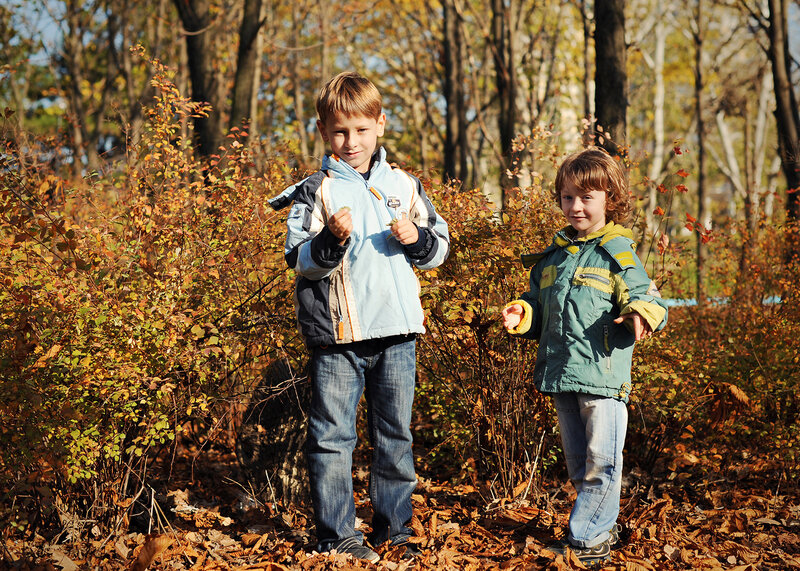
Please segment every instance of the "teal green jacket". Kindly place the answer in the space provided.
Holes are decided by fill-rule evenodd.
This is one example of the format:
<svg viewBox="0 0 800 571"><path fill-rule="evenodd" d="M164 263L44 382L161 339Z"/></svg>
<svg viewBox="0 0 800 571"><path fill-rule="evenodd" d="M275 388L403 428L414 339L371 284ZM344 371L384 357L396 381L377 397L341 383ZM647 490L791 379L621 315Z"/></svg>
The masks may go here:
<svg viewBox="0 0 800 571"><path fill-rule="evenodd" d="M544 393L576 392L614 398L627 402L631 389L631 365L635 336L625 324L614 324L614 318L636 311L645 319L654 332L663 328L667 319L667 307L636 254L631 230L611 222L600 230L584 238L575 238L575 232L570 226L557 233L551 246L541 253L523 255L523 264L530 268L530 290L517 301L524 309L521 323L509 333L540 340L534 376L537 388Z"/></svg>

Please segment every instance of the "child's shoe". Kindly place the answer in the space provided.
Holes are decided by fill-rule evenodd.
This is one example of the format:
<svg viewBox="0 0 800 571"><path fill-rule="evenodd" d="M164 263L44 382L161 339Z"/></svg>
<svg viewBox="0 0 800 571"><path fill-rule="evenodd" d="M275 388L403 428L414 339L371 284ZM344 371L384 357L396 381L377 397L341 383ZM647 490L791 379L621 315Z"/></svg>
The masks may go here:
<svg viewBox="0 0 800 571"><path fill-rule="evenodd" d="M357 559L367 561L371 563L377 563L380 559L380 555L359 541L354 537L350 537L339 541L331 545L330 551L335 551L339 553L349 554Z"/></svg>
<svg viewBox="0 0 800 571"><path fill-rule="evenodd" d="M593 547L586 548L573 545L567 541L561 541L545 548L548 551L558 554L565 555L567 550L571 550L580 561L585 564L590 565L604 561L610 556L613 537L610 538Z"/></svg>

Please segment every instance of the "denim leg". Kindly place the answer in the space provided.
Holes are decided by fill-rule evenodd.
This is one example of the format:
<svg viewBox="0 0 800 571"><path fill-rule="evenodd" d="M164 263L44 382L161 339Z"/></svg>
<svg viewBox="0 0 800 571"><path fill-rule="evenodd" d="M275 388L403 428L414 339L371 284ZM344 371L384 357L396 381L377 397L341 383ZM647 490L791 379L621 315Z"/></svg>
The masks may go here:
<svg viewBox="0 0 800 571"><path fill-rule="evenodd" d="M356 416L358 403L364 388L363 361L352 351L329 347L325 348L314 348L312 354L312 397L309 413L307 456L311 492L315 515L318 551L327 551L337 541L351 537L363 541L363 534L355 529L355 509L353 493L352 456L357 441L356 428Z"/></svg>
<svg viewBox="0 0 800 571"><path fill-rule="evenodd" d="M401 341L389 339L366 374L366 393L370 438L373 448L373 457L370 475L370 496L374 512L370 539L374 546L388 539L398 543L404 541L412 532L407 526L412 516L411 496L417 484L412 449L412 436L410 428L415 384L416 359L415 352L415 340L403 338Z"/></svg>
<svg viewBox="0 0 800 571"><path fill-rule="evenodd" d="M608 539L608 531L615 524L619 514L623 461L623 450L627 427L627 405L615 399L581 394L567 393L553 396L558 415L562 441L567 461L568 471L577 491L577 497L570 516L569 525L569 541L579 547L592 547Z"/></svg>

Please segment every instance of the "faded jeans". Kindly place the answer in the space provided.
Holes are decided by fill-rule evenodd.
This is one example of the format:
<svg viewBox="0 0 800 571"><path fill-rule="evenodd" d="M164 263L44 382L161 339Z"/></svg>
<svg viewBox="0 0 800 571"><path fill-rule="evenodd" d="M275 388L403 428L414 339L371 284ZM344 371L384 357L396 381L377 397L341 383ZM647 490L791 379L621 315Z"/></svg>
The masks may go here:
<svg viewBox="0 0 800 571"><path fill-rule="evenodd" d="M619 514L623 461L623 448L626 435L628 415L626 403L612 398L575 393L552 394L558 418L562 444L566 459L569 476L577 492L577 497L569 518L569 541L576 546L588 548L596 546L609 538L609 531L615 523Z"/></svg>
<svg viewBox="0 0 800 571"><path fill-rule="evenodd" d="M373 450L369 484L369 493L373 509L371 542L377 544L388 539L400 543L412 533L407 526L412 516L411 495L417 484L412 453L412 437L410 428L416 369L415 335L370 340L335 346L315 347L312 351L312 400L309 412L307 456L319 551L328 551L339 541L351 537L363 541L363 534L355 529L355 507L353 493L352 455L357 441L356 429L357 407L363 391L366 398L369 435Z"/></svg>

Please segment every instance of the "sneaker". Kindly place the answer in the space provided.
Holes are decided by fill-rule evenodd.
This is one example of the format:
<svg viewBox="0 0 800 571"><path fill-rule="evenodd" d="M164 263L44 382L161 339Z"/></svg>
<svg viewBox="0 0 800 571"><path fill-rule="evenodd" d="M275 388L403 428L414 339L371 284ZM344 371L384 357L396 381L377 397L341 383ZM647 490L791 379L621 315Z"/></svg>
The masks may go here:
<svg viewBox="0 0 800 571"><path fill-rule="evenodd" d="M404 542L406 543L399 544L399 546L405 548L401 557L404 560L413 560L422 555L422 553L418 547L414 544L409 542Z"/></svg>
<svg viewBox="0 0 800 571"><path fill-rule="evenodd" d="M339 553L349 554L357 559L367 561L371 563L377 563L380 559L380 555L365 545L355 537L350 537L339 541L331 545L330 550Z"/></svg>
<svg viewBox="0 0 800 571"><path fill-rule="evenodd" d="M565 541L559 542L545 548L548 551L558 554L565 555L567 550L571 550L582 563L591 565L605 560L609 558L611 551L611 538L595 546L588 548L579 547Z"/></svg>
<svg viewBox="0 0 800 571"><path fill-rule="evenodd" d="M408 541L409 536L405 534L400 534L390 541L390 548L401 548L402 552L401 559L406 560L412 560L423 555L417 545Z"/></svg>
<svg viewBox="0 0 800 571"><path fill-rule="evenodd" d="M609 531L609 536L610 536L608 541L612 549L620 545L620 535L621 528L620 524L615 523Z"/></svg>

